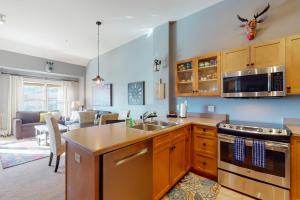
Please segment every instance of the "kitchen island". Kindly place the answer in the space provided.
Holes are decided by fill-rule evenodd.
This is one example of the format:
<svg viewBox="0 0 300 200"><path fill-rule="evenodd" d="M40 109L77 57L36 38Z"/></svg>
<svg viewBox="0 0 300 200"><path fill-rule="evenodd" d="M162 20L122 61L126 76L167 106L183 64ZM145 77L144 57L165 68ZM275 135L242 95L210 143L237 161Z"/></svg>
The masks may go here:
<svg viewBox="0 0 300 200"><path fill-rule="evenodd" d="M101 181L102 177L101 173L102 165L102 161L101 157L105 154L137 143L153 139L172 132L177 135L176 130L180 130L191 131L191 126L198 125L206 127L217 127L215 126L224 119L194 117L182 119L176 118L160 119L161 121L176 122L176 125L167 128L151 131L145 131L126 127L125 123L121 123L85 128L74 130L64 134L64 138L66 141L66 200L88 199L99 200L102 195L102 188Z"/></svg>

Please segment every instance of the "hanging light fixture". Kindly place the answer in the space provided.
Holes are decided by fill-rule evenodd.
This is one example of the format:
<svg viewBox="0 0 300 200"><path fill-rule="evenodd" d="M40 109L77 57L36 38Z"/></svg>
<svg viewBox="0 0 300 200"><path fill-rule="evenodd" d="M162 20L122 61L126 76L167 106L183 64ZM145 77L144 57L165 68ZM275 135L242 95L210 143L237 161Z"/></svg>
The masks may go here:
<svg viewBox="0 0 300 200"><path fill-rule="evenodd" d="M103 24L99 21L96 22L96 23L98 27L98 42L97 40L98 44L97 43L98 47L98 51L97 62L98 60L97 64L98 68L98 73L96 77L97 78L95 78L91 80L96 81L96 84L100 84L103 80L104 82L104 79L100 77L99 73L100 65L100 54L99 50L100 52L99 48L100 44L99 36L100 32L99 34L100 29L100 25Z"/></svg>

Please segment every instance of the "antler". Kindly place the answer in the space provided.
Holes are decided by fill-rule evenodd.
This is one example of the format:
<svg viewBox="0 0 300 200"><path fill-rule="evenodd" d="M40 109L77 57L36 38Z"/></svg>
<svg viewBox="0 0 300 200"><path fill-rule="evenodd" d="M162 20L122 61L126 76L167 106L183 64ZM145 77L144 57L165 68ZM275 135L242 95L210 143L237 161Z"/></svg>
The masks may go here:
<svg viewBox="0 0 300 200"><path fill-rule="evenodd" d="M238 15L237 14L237 18L242 22L248 22L248 19L247 18L243 18Z"/></svg>
<svg viewBox="0 0 300 200"><path fill-rule="evenodd" d="M266 12L267 12L270 7L270 4L268 3L267 7L261 12L254 15L255 20L256 19L262 15Z"/></svg>

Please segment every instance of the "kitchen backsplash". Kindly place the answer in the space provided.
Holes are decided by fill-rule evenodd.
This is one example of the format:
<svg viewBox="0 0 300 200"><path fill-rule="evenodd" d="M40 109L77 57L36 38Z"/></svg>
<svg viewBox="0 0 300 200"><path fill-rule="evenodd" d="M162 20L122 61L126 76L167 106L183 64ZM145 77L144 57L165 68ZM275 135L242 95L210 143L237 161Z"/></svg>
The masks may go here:
<svg viewBox="0 0 300 200"><path fill-rule="evenodd" d="M177 98L177 105L184 101L186 98L187 102L187 108L188 112L207 112L207 106L211 105L215 105L215 113L222 114L228 114L230 119L235 120L239 120L259 122L278 123L282 123L283 118L300 118L300 96L287 96L289 97L277 98L269 98L247 99L230 99L218 97L191 97L185 98L183 97Z"/></svg>

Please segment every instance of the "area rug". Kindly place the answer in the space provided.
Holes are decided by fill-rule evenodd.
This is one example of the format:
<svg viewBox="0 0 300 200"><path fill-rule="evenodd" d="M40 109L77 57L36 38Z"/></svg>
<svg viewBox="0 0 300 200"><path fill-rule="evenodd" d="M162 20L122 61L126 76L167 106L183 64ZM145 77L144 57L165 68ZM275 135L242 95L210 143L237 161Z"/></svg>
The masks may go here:
<svg viewBox="0 0 300 200"><path fill-rule="evenodd" d="M197 175L191 172L190 172L170 191L169 192L162 200L215 200L220 190L221 186L217 183L213 181Z"/></svg>
<svg viewBox="0 0 300 200"><path fill-rule="evenodd" d="M49 156L50 152L49 147L43 146L38 146L38 145L35 139L27 139L29 140L24 140L11 142L3 144L0 145L0 157L2 168L5 169L22 164L30 162L44 158Z"/></svg>

